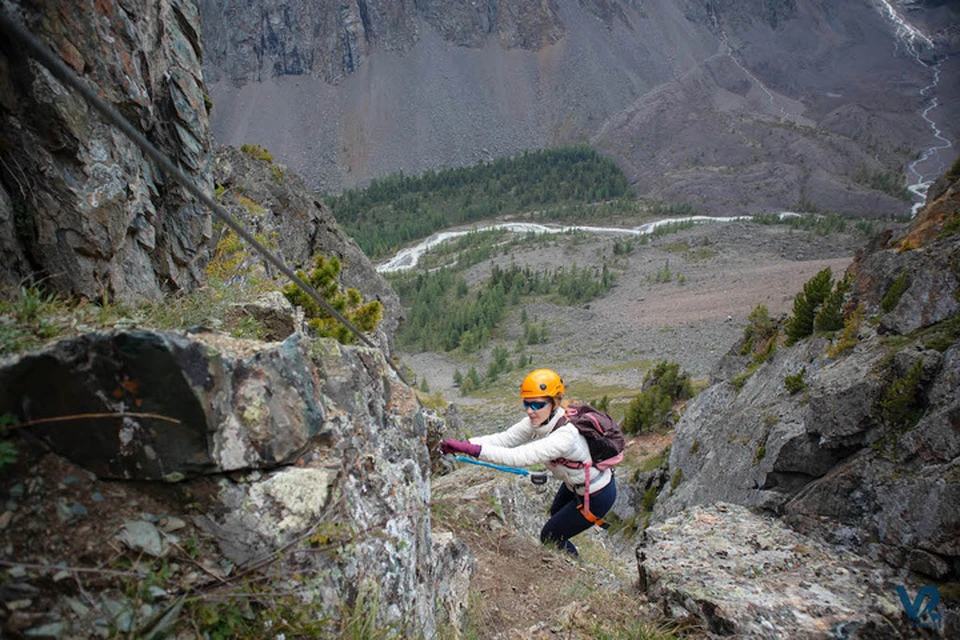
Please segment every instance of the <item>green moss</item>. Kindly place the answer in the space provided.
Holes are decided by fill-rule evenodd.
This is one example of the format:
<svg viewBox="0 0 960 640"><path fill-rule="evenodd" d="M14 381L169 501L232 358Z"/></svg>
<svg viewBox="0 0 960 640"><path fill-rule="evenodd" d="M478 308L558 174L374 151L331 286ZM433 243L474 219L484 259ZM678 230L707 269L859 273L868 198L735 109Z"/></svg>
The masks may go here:
<svg viewBox="0 0 960 640"><path fill-rule="evenodd" d="M755 452L754 465L758 465L765 458L766 452L765 443L761 443L757 448Z"/></svg>

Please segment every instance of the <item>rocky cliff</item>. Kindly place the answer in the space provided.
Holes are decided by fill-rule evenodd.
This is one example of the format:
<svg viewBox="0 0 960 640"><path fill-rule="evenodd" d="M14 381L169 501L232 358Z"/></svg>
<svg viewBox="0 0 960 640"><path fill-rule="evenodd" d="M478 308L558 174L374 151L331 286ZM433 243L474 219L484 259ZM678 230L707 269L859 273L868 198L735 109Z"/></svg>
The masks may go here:
<svg viewBox="0 0 960 640"><path fill-rule="evenodd" d="M163 176L143 154L46 70L6 40L0 45L0 243L0 279L12 284L40 277L57 290L92 298L118 299L157 298L162 292L194 288L202 279L210 231L210 218L179 185ZM172 0L155 3L97 2L34 2L5 4L4 9L59 55L68 66L199 183L211 188L209 124L201 71L200 15L194 2Z"/></svg>
<svg viewBox="0 0 960 640"><path fill-rule="evenodd" d="M316 198L299 177L286 166L273 161L268 154L247 152L224 146L216 151L213 163L213 177L217 190L219 203L257 237L261 239L287 264L295 268L309 270L316 254L338 258L342 266L340 279L344 286L358 289L367 301L376 300L383 305L383 319L376 330L384 337L381 343L391 349L395 332L403 317L403 310L397 295L353 240L344 234L325 205ZM247 253L241 271L263 264L261 257L254 253ZM217 224L217 240L221 242L226 235L226 229ZM269 271L268 277L275 278L279 275Z"/></svg>
<svg viewBox="0 0 960 640"><path fill-rule="evenodd" d="M205 70L216 106L211 117L216 138L225 144L262 143L302 175L311 187L336 191L399 170L409 173L471 163L564 142L589 140L618 161L643 198L688 204L717 214L780 210L837 211L865 216L899 215L910 209L900 188L907 163L939 140L919 114L934 93L941 98L935 117L947 141L955 136L957 73L954 8L911 3L910 21L921 17L934 46L924 48L922 62L897 41L897 28L874 3L784 2L619 1L535 2L511 0L470 4L439 2L345 4L341 10L297 2L251 10L229 2L204 3ZM920 92L934 81L933 62L942 60L937 87ZM944 169L924 166L926 180Z"/></svg>
<svg viewBox="0 0 960 640"><path fill-rule="evenodd" d="M204 267L223 234L179 184L165 176L129 141L109 125L72 90L63 86L46 69L4 40L0 50L0 289L15 289L32 281L58 293L108 302L159 299L166 293L193 289L207 281ZM130 3L80 4L44 3L10 4L11 15L56 52L65 63L208 192L219 194L222 204L293 267L308 267L317 252L341 259L343 284L358 289L367 300L380 300L385 310L380 330L389 345L402 313L395 295L353 241L343 234L329 212L288 167L228 149L213 152L208 121L209 98L201 74L200 16L195 2L178 1L140 6Z"/></svg>
<svg viewBox="0 0 960 640"><path fill-rule="evenodd" d="M956 233L960 204L960 184L954 174L902 238L891 239L889 232L860 254L849 270L852 286L846 331L810 337L791 347L777 349L770 358L736 380L717 384L693 400L677 427L670 459L671 488L660 494L654 514L661 519L693 505L729 501L783 515L795 527L933 580L954 581L960 576L960 475L960 409L958 389L960 354L960 264L960 235ZM860 323L854 310L859 309L865 319Z"/></svg>

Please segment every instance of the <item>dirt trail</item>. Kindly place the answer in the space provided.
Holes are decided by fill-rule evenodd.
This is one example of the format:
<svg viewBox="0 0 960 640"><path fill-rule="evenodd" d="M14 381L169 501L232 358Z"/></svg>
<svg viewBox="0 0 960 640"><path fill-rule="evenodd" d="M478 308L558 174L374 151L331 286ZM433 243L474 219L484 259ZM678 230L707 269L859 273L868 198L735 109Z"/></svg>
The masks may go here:
<svg viewBox="0 0 960 640"><path fill-rule="evenodd" d="M648 606L635 587L637 572L633 543L621 533L612 534L595 529L574 538L581 553L580 561L538 542L537 531L546 519L546 508L558 486L553 480L544 488L533 488L526 480L471 465L464 465L452 473L438 478L433 482L434 530L451 530L468 545L476 560L476 572L471 581L471 598L466 636L487 639L568 639L597 637L603 624L609 629L627 629L644 619L652 627L659 621L658 613ZM648 434L628 439L626 459L617 475L626 479L645 462L660 455L672 440L671 434ZM527 497L525 502L508 498L519 493ZM540 514L531 505L543 506Z"/></svg>

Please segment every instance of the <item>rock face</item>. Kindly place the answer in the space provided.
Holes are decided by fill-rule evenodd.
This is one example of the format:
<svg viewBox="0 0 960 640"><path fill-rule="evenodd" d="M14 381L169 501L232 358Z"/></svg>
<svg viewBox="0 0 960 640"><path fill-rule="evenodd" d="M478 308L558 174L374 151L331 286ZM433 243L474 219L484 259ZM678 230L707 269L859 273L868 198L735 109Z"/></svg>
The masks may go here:
<svg viewBox="0 0 960 640"><path fill-rule="evenodd" d="M65 547L88 544L99 535L114 536L136 556L178 557L187 537L200 542L201 559L184 564L203 566L207 577L252 571L300 604L340 620L350 606L360 607L378 629L412 629L435 637L438 625L462 620L472 560L462 544L448 536L432 541L429 514L429 459L424 445L425 427L414 392L391 373L380 351L295 334L281 343L259 343L210 334L190 336L140 331L88 335L3 364L0 415L13 411L23 421L72 414L111 414L22 428L61 455L40 454L40 461L1 480L6 496L24 497L23 486L11 488L16 479L40 472L40 480L30 480L26 499L40 500L36 517L18 507L0 530L0 537L19 560L29 563L67 553ZM103 506L103 494L133 496L142 510L165 514L162 520ZM175 603L177 590L190 581L174 558L175 578L156 594L162 602ZM44 536L18 536L34 517L43 518L49 510L57 514ZM27 605L33 611L46 606L47 615L67 606L60 593L51 593ZM73 503L56 502L57 486L84 486L86 497ZM122 625L145 632L149 617L132 609ZM76 633L87 633L94 621L78 613ZM118 598L117 611L127 608L123 596L97 592L93 598ZM77 552L89 559L101 551L94 545ZM101 482L107 478L121 478L135 483ZM94 472L89 478L71 462Z"/></svg>
<svg viewBox="0 0 960 640"><path fill-rule="evenodd" d="M354 241L343 233L327 207L307 188L299 177L284 166L229 147L217 149L214 163L213 174L221 204L250 231L271 248L288 266L309 270L315 254L339 258L342 265L341 280L344 286L358 289L366 301L377 300L383 305L384 315L377 331L385 337L383 343L392 346L395 332L404 314L397 295ZM263 263L259 255L251 254L248 260L253 264ZM225 231L217 225L218 241Z"/></svg>
<svg viewBox="0 0 960 640"><path fill-rule="evenodd" d="M217 108L212 113L214 133L223 144L262 143L316 188L335 192L399 170L408 173L474 163L560 143L589 141L618 162L643 198L690 205L713 214L815 209L875 217L905 214L911 205L895 177L885 189L876 188L883 176L892 177L931 143L931 129L918 115L934 92L939 96L938 127L950 129L955 118L957 76L955 7L911 4L908 19L920 22L936 46L923 49L923 64L896 41L896 28L875 3L784 2L626 1L537 2L528 0L348 2L334 8L298 0L255 12L228 0L204 2L205 73ZM936 60L942 60L940 86L923 94ZM291 130L311 131L309 138L289 135Z"/></svg>
<svg viewBox="0 0 960 640"><path fill-rule="evenodd" d="M336 84L365 64L376 50L403 52L413 48L421 38L422 21L433 28L446 41L454 45L475 48L483 46L491 35L506 49L535 50L557 41L563 34L563 26L557 14L556 3L537 0L485 0L469 3L450 3L443 0L405 0L398 2L379 0L352 0L345 3L328 0L317 3L298 2L275 6L265 5L260 12L252 11L247 3L234 0L202 0L201 9L206 18L205 35L213 80L227 79L237 85L284 75L303 75L319 77Z"/></svg>
<svg viewBox="0 0 960 640"><path fill-rule="evenodd" d="M692 400L677 427L670 459L671 490L661 493L654 514L662 519L694 505L729 501L783 515L801 530L850 547L859 552L936 579L956 580L960 566L960 466L960 344L957 324L960 308L960 233L945 231L921 246L903 244L931 225L930 215L949 205L938 200L918 218L902 243L860 255L849 270L855 275L850 308L860 304L877 329L864 322L852 348L831 354L829 337L811 337L790 348L779 348L738 390L729 382L717 384ZM791 393L784 384L787 376L800 376L805 388ZM937 223L941 229L956 228L955 208L952 216ZM955 185L942 193L941 198L955 198ZM907 272L909 285L893 286Z"/></svg>
<svg viewBox="0 0 960 640"><path fill-rule="evenodd" d="M110 126L73 91L65 87L37 63L5 43L0 52L0 225L3 238L0 277L13 285L33 273L60 291L89 297L128 300L159 297L161 292L192 288L201 281L210 231L210 217L174 182L162 175L131 142ZM200 17L196 4L188 0L166 0L157 3L135 2L70 3L54 2L12 3L18 21L60 55L61 59L201 186L210 187L209 124L201 71Z"/></svg>
<svg viewBox="0 0 960 640"><path fill-rule="evenodd" d="M637 551L642 589L672 617L689 620L720 636L771 638L782 637L831 638L910 637L891 578L857 555L834 549L792 530L772 518L759 516L744 507L720 503L710 506L697 506L647 529Z"/></svg>

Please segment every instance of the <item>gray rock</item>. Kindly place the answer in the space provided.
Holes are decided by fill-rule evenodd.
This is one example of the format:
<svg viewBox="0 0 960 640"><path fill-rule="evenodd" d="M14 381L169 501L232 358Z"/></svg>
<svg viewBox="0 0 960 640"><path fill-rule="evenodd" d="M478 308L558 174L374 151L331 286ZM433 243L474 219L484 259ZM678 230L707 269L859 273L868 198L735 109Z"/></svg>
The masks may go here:
<svg viewBox="0 0 960 640"><path fill-rule="evenodd" d="M281 292L273 291L262 295L252 302L236 304L230 313L233 319L244 316L249 317L256 321L262 329L262 333L259 338L266 341L282 341L298 330L303 319L298 319L296 310Z"/></svg>
<svg viewBox="0 0 960 640"><path fill-rule="evenodd" d="M180 530L186 527L187 523L183 520L179 518L170 516L172 517L167 517L161 518L158 524L161 531L165 533L172 533Z"/></svg>
<svg viewBox="0 0 960 640"><path fill-rule="evenodd" d="M162 556L164 551L161 539L160 533L154 525L145 521L127 521L120 532L114 538L124 543L127 547L136 552L143 552L155 557Z"/></svg>
<svg viewBox="0 0 960 640"><path fill-rule="evenodd" d="M838 551L808 537L799 534L772 518L762 517L741 506L720 503L710 506L696 506L647 529L637 553L641 580L649 599L660 604L664 612L671 617L696 621L712 633L740 637L872 637L903 637L908 634L896 624L902 609L887 581L891 578L881 567L848 552ZM851 636L841 631L858 630Z"/></svg>
<svg viewBox="0 0 960 640"><path fill-rule="evenodd" d="M463 629L468 611L470 579L476 569L474 559L468 547L451 533L438 531L432 538L433 566L438 579L435 589L440 610L437 622L439 626L446 625L455 629Z"/></svg>
<svg viewBox="0 0 960 640"><path fill-rule="evenodd" d="M28 629L23 632L25 637L32 638L58 640L62 638L67 626L65 622L60 621L46 624L39 627Z"/></svg>

